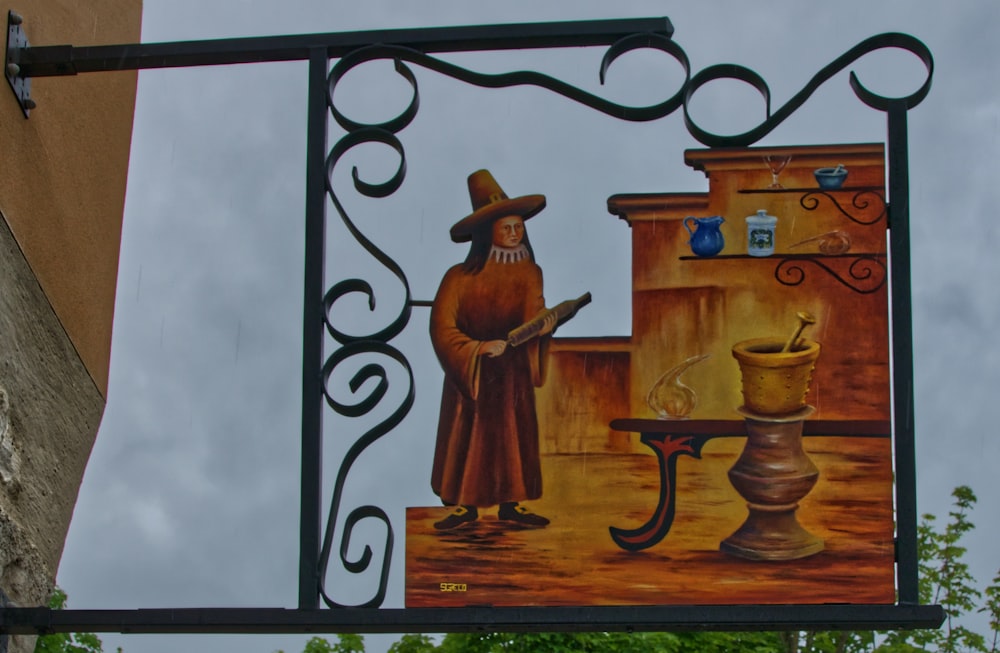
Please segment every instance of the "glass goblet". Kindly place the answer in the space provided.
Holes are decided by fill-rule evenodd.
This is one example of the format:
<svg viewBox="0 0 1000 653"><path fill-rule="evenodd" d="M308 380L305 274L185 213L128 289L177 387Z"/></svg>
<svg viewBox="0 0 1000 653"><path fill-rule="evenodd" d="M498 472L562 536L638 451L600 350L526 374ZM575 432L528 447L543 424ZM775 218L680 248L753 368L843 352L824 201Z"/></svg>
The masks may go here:
<svg viewBox="0 0 1000 653"><path fill-rule="evenodd" d="M791 155L767 155L763 157L766 164L772 175L772 183L766 188L773 189L781 189L785 188L779 182L779 174L788 164L792 159Z"/></svg>

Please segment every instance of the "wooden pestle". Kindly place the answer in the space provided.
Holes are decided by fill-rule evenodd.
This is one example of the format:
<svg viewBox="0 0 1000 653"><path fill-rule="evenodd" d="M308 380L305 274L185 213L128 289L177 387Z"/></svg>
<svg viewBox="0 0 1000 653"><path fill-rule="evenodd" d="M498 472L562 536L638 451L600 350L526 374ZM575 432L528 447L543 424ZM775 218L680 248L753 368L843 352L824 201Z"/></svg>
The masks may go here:
<svg viewBox="0 0 1000 653"><path fill-rule="evenodd" d="M816 320L810 313L804 311L800 311L796 314L798 322L791 336L785 344L781 351L783 353L790 352L804 329L808 325L815 324Z"/></svg>

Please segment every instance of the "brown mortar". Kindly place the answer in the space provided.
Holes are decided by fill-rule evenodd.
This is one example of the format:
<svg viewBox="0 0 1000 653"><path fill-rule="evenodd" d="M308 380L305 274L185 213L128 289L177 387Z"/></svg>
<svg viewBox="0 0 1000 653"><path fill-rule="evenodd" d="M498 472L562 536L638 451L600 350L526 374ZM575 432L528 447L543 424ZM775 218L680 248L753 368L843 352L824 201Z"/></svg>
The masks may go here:
<svg viewBox="0 0 1000 653"><path fill-rule="evenodd" d="M774 338L759 338L740 342L733 346L732 353L739 363L742 376L742 388L745 409L750 412L770 416L794 413L805 406L805 399L820 350L820 344L810 340L801 340L788 352L783 352L784 341Z"/></svg>

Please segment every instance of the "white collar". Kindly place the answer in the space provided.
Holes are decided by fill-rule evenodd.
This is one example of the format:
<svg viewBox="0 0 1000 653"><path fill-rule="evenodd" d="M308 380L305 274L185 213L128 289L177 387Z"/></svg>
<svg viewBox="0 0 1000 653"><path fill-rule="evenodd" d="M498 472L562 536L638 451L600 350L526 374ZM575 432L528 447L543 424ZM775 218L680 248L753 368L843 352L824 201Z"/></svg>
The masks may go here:
<svg viewBox="0 0 1000 653"><path fill-rule="evenodd" d="M489 255L489 259L493 260L499 263L511 263L520 261L529 257L529 252L526 246L522 243L515 247L511 248L501 247L496 245L492 245Z"/></svg>

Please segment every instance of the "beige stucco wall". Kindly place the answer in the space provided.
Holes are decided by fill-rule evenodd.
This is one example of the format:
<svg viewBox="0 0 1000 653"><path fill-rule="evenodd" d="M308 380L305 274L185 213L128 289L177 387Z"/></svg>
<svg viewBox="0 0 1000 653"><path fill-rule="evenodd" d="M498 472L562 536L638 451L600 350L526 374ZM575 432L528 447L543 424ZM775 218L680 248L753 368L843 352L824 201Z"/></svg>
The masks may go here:
<svg viewBox="0 0 1000 653"><path fill-rule="evenodd" d="M137 75L135 71L32 79L32 96L38 106L25 120L7 83L0 88L0 145L4 170L0 177L0 209L61 323L102 395L106 394L115 287ZM23 0L19 2L0 1L3 18L11 9L24 16L23 28L31 45L91 45L138 42L140 38L141 0Z"/></svg>
<svg viewBox="0 0 1000 653"><path fill-rule="evenodd" d="M105 406L117 270L137 77L135 71L33 79L31 94L38 106L26 120L6 82L0 82L0 319L0 603L27 606L44 604L52 587L83 474ZM24 17L23 28L31 45L90 45L139 42L142 0L24 0L17 4L0 1L3 17L11 8ZM16 653L32 651L34 637L0 635L0 650Z"/></svg>

